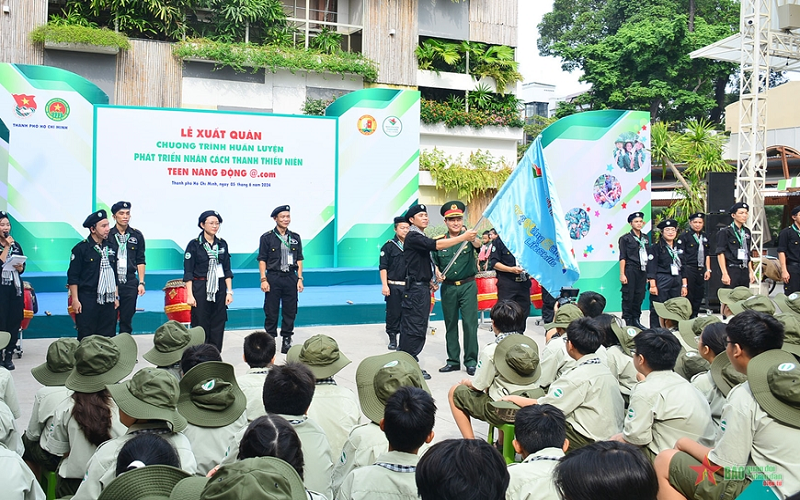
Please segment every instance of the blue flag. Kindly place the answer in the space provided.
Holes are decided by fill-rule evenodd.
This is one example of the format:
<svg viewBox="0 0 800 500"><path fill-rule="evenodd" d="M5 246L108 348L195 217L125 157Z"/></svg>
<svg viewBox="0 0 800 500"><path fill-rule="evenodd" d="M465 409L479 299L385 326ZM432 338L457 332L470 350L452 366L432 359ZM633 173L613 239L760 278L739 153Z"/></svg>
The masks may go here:
<svg viewBox="0 0 800 500"><path fill-rule="evenodd" d="M557 297L562 287L571 287L580 277L577 261L574 256L567 226L553 183L549 176L540 135L528 149L518 165L484 212L483 216L490 220L503 242L516 259L519 266L535 279L552 295Z"/></svg>

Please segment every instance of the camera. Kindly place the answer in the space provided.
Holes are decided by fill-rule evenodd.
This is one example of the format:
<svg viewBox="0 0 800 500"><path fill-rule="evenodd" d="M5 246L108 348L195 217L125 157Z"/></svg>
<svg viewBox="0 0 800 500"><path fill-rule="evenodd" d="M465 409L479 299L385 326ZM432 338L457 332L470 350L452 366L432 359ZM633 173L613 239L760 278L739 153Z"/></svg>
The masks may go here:
<svg viewBox="0 0 800 500"><path fill-rule="evenodd" d="M567 304L576 304L580 290L576 288L563 287L557 300L559 307L563 306Z"/></svg>

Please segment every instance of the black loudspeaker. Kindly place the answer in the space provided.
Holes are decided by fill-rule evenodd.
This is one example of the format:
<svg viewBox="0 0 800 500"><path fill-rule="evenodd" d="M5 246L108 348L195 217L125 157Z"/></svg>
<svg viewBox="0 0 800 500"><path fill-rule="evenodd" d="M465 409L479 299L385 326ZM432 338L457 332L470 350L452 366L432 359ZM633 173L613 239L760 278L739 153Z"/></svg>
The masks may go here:
<svg viewBox="0 0 800 500"><path fill-rule="evenodd" d="M731 217L726 208L724 212L712 211L708 215L706 219L705 229L709 242L709 252L711 255L711 268L712 272L710 280L707 283L707 297L709 305L718 311L720 303L718 299L718 290L722 287L721 278L721 272L716 255L716 247L717 237L720 230L728 226L732 221ZM710 199L710 189L711 185L709 181L709 201ZM728 206L734 204L732 200ZM733 199L732 190L730 198Z"/></svg>
<svg viewBox="0 0 800 500"><path fill-rule="evenodd" d="M730 207L736 202L734 195L736 182L736 172L713 172L707 174L707 208L710 213L722 211L727 212Z"/></svg>

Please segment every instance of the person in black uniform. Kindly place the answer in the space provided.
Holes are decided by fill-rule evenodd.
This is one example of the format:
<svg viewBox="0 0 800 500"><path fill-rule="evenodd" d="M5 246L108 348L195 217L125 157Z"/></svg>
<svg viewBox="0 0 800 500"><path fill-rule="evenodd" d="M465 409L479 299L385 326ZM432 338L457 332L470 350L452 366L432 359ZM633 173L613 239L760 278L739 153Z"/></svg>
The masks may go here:
<svg viewBox="0 0 800 500"><path fill-rule="evenodd" d="M386 332L389 338L388 350L397 350L397 336L400 331L400 322L402 309L401 302L405 286L406 268L403 250L404 241L409 229L409 223L402 217L394 217L394 223L395 237L385 243L381 249L380 256L379 270L382 286L382 293L385 297L386 307Z"/></svg>
<svg viewBox="0 0 800 500"><path fill-rule="evenodd" d="M227 319L227 308L233 301L231 261L229 249L225 240L216 236L224 219L215 211L209 210L202 213L198 220L198 225L202 230L199 236L188 243L185 254L183 279L186 284L186 300L188 305L192 306L191 315L191 327L202 326L205 332L205 342L214 345L221 353L225 323Z"/></svg>
<svg viewBox="0 0 800 500"><path fill-rule="evenodd" d="M14 350L17 343L21 323L24 316L24 296L23 285L19 276L24 272L25 263L15 265L10 270L3 269L0 284L0 331L10 332L11 338L7 345L3 347L2 366L9 370L15 369L12 359ZM11 256L24 254L21 247L10 234L11 226L8 214L0 210L0 266L4 265Z"/></svg>
<svg viewBox="0 0 800 500"><path fill-rule="evenodd" d="M90 230L90 236L73 247L68 270L68 284L73 308L76 314L76 327L78 331L78 341L89 335L115 336L117 310L119 303L117 280L116 251L109 245L107 240L110 228L105 210L100 210L89 215L82 226Z"/></svg>
<svg viewBox="0 0 800 500"><path fill-rule="evenodd" d="M790 213L794 224L781 230L778 241L778 256L782 271L782 279L784 283L784 293L787 295L800 291L800 206L795 206Z"/></svg>
<svg viewBox="0 0 800 500"><path fill-rule="evenodd" d="M121 201L114 204L111 209L115 224L110 230L108 240L110 246L117 253L117 270L119 298L119 333L132 333L132 319L136 309L137 297L145 294L145 239L140 231L129 226L131 204L125 201Z"/></svg>
<svg viewBox="0 0 800 500"><path fill-rule="evenodd" d="M530 313L531 301L530 297L531 283L530 277L522 267L518 266L516 260L498 235L492 242L492 247L490 255L490 266L495 270L497 279L497 295L498 301L509 300L519 304L527 318ZM524 333L524 329L519 333Z"/></svg>
<svg viewBox="0 0 800 500"><path fill-rule="evenodd" d="M264 293L265 331L276 338L279 309L282 310L281 332L282 340L281 352L285 354L290 348L298 306L298 293L303 292L303 264L302 241L300 235L288 230L291 218L289 205L281 205L273 210L271 214L276 223L276 228L261 235L258 258L261 278L261 289Z"/></svg>
<svg viewBox="0 0 800 500"><path fill-rule="evenodd" d="M687 297L687 278L683 275L681 259L676 242L678 222L674 219L665 219L659 223L657 227L661 232L661 239L648 250L647 275L651 300L657 302L663 302L676 297Z"/></svg>
<svg viewBox="0 0 800 500"><path fill-rule="evenodd" d="M404 241L404 255L406 263L406 283L402 301L402 310L400 326L400 339L398 350L406 352L416 359L425 344L430 308L431 293L436 287L433 281L433 265L430 252L447 248L460 244L465 241L472 241L478 236L475 230L468 230L455 238L443 238L435 240L427 237L423 231L428 225L427 207L423 204L415 204L410 207L404 217L411 225ZM422 369L424 379L430 379L430 375Z"/></svg>
<svg viewBox="0 0 800 500"><path fill-rule="evenodd" d="M644 224L644 212L633 212L626 218L632 228L630 232L620 237L619 244L620 277L622 300L622 318L628 326L634 326L641 329L646 329L640 322L641 306L646 292L647 264L649 246L647 238L641 231Z"/></svg>
<svg viewBox="0 0 800 500"><path fill-rule="evenodd" d="M751 263L752 241L750 229L744 226L749 213L749 207L747 203L739 202L730 207L729 212L733 220L729 226L719 231L716 244L716 253L721 272L722 288L734 288L738 286L746 287L751 283L755 283L755 277Z"/></svg>
<svg viewBox="0 0 800 500"><path fill-rule="evenodd" d="M689 229L680 235L677 242L677 247L681 258L682 268L687 281L687 297L692 305L692 318L697 317L705 295L705 282L711 278L710 256L708 239L704 231L704 213L694 213L689 216Z"/></svg>

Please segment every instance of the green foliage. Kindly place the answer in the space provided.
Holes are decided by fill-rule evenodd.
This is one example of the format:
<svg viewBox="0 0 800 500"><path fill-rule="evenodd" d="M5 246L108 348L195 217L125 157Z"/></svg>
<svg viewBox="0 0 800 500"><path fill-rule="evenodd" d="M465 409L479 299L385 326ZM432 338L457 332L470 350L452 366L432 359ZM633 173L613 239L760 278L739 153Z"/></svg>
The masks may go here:
<svg viewBox="0 0 800 500"><path fill-rule="evenodd" d="M559 119L555 117L546 117L535 115L533 117L529 118L528 123L523 126L525 141L517 144L517 162L521 161L522 158L530 145L543 130Z"/></svg>
<svg viewBox="0 0 800 500"><path fill-rule="evenodd" d="M341 75L354 74L362 76L365 82L374 82L377 78L377 64L360 54L352 53L325 54L315 51L283 47L225 43L202 39L197 39L176 43L173 54L182 59L194 58L212 60L220 66L228 66L239 72L245 72L247 67L254 71L259 68L265 68L274 72L280 69L286 69L291 71L302 70L318 72L328 72Z"/></svg>
<svg viewBox="0 0 800 500"><path fill-rule="evenodd" d="M554 115L556 119L560 119L565 117L579 112L577 106L574 102L558 101L556 108L555 115Z"/></svg>
<svg viewBox="0 0 800 500"><path fill-rule="evenodd" d="M469 126L480 128L485 126L516 127L521 127L525 124L521 118L515 97L513 105L505 104L499 104L497 109L471 109L468 113L462 105L458 107L456 99L443 102L422 98L421 103L420 120L427 124L443 123L449 128L460 126Z"/></svg>
<svg viewBox="0 0 800 500"><path fill-rule="evenodd" d="M319 51L326 54L333 54L341 52L341 47L342 35L336 32L331 30L326 26L313 38L310 41L310 46Z"/></svg>
<svg viewBox="0 0 800 500"><path fill-rule="evenodd" d="M447 192L455 192L460 200L468 204L474 197L493 192L500 188L513 170L506 163L504 158L495 159L490 152L479 150L472 152L466 161L461 153L456 158L445 154L435 147L432 151L421 150L419 164L421 171L429 171L436 184L437 189Z"/></svg>
<svg viewBox="0 0 800 500"><path fill-rule="evenodd" d="M186 28L186 13L191 10L196 2L192 0L87 0L67 0L65 7L77 5L87 6L89 16L101 26L115 27L131 36L137 37L172 40L181 38L185 34Z"/></svg>
<svg viewBox="0 0 800 500"><path fill-rule="evenodd" d="M103 29L80 25L67 25L50 22L46 25L41 26L32 31L29 35L31 41L35 43L42 43L46 42L57 43L75 43L108 47L114 47L124 50L129 48L130 44L126 36L104 28Z"/></svg>
<svg viewBox="0 0 800 500"><path fill-rule="evenodd" d="M323 116L327 107L336 99L314 99L307 97L303 105L302 110L303 115L312 115Z"/></svg>

